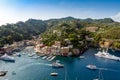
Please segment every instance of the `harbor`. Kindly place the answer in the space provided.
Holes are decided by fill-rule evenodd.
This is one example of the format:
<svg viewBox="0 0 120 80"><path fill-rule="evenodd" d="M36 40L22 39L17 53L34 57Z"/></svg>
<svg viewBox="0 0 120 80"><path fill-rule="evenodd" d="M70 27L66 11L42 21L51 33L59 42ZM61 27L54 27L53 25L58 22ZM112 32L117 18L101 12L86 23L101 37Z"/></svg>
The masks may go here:
<svg viewBox="0 0 120 80"><path fill-rule="evenodd" d="M8 62L7 62L0 60L0 65L1 63L0 70L8 71L4 77L0 77L0 80L47 80L63 80L65 77L65 71L66 73L66 80L76 80L77 77L77 80L91 80L96 79L96 76L98 76L99 70L90 70L85 67L90 64L94 65L98 68L102 69L102 73L104 80L114 80L114 75L116 75L117 79L115 80L119 80L120 79L119 75L120 67L120 62L118 61L113 60L104 58L97 57L93 54L95 54L99 51L96 49L90 49L83 54L82 56L86 57L85 58L73 57L67 57L55 56L55 58L51 55L47 55L48 56L44 59L41 59L46 56L46 55L42 55L36 56L36 54L33 56L32 57L27 54L33 53L34 55L34 49L32 48L28 48L30 49L21 50L23 51L19 52L21 55L21 57L17 56L14 57L15 61L14 63ZM56 68L52 67L52 63L55 63L53 62L57 62L65 66L62 68ZM49 60L53 58L54 58L53 60L49 61ZM114 52L110 51L110 52L115 54Z"/></svg>

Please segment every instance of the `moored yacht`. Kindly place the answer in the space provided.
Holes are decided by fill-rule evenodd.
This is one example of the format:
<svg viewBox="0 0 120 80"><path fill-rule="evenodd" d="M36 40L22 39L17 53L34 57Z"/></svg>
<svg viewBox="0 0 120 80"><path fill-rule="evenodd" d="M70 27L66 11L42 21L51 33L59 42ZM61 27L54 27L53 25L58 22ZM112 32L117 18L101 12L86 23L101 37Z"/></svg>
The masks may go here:
<svg viewBox="0 0 120 80"><path fill-rule="evenodd" d="M89 64L90 65L88 65L85 67L92 70L96 70L98 68L94 65Z"/></svg>
<svg viewBox="0 0 120 80"><path fill-rule="evenodd" d="M99 51L96 55L95 53L95 56L105 58L115 60L120 61L120 57L115 56L110 54L107 52L103 51Z"/></svg>
<svg viewBox="0 0 120 80"><path fill-rule="evenodd" d="M52 76L58 76L58 73L54 72L49 74Z"/></svg>
<svg viewBox="0 0 120 80"><path fill-rule="evenodd" d="M64 65L56 61L52 63L52 67L55 68L63 68L64 66Z"/></svg>
<svg viewBox="0 0 120 80"><path fill-rule="evenodd" d="M4 54L4 55L0 57L0 61L1 60L9 62L15 62L15 61L14 57L10 56L9 56L6 54Z"/></svg>
<svg viewBox="0 0 120 80"><path fill-rule="evenodd" d="M0 71L0 77L1 77L6 75L8 71Z"/></svg>

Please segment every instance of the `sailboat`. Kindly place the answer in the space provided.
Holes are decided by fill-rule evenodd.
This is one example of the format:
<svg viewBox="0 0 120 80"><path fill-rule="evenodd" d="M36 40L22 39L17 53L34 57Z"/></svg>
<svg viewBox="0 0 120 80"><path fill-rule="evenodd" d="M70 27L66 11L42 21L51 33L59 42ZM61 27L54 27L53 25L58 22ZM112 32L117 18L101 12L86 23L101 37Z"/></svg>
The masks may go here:
<svg viewBox="0 0 120 80"><path fill-rule="evenodd" d="M94 80L104 80L101 69L99 69L99 74L97 78L93 79Z"/></svg>

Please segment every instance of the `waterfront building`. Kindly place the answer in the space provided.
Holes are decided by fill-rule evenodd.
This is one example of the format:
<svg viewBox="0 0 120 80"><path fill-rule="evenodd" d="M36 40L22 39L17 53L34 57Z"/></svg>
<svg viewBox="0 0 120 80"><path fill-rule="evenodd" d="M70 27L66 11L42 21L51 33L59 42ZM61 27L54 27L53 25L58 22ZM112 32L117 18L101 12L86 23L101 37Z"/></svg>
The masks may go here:
<svg viewBox="0 0 120 80"><path fill-rule="evenodd" d="M64 56L68 56L69 51L69 47L61 47L60 52L61 55Z"/></svg>

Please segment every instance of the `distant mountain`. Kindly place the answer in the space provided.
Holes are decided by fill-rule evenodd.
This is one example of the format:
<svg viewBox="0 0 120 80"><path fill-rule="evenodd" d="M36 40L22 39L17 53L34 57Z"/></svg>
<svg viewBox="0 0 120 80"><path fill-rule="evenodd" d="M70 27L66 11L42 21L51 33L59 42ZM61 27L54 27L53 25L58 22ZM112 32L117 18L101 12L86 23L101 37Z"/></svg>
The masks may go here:
<svg viewBox="0 0 120 80"><path fill-rule="evenodd" d="M52 21L71 21L78 20L82 22L96 22L107 23L116 22L110 18L98 19L94 19L90 18L82 19L71 17L70 16L68 17L56 19L52 19L46 20L47 22Z"/></svg>

